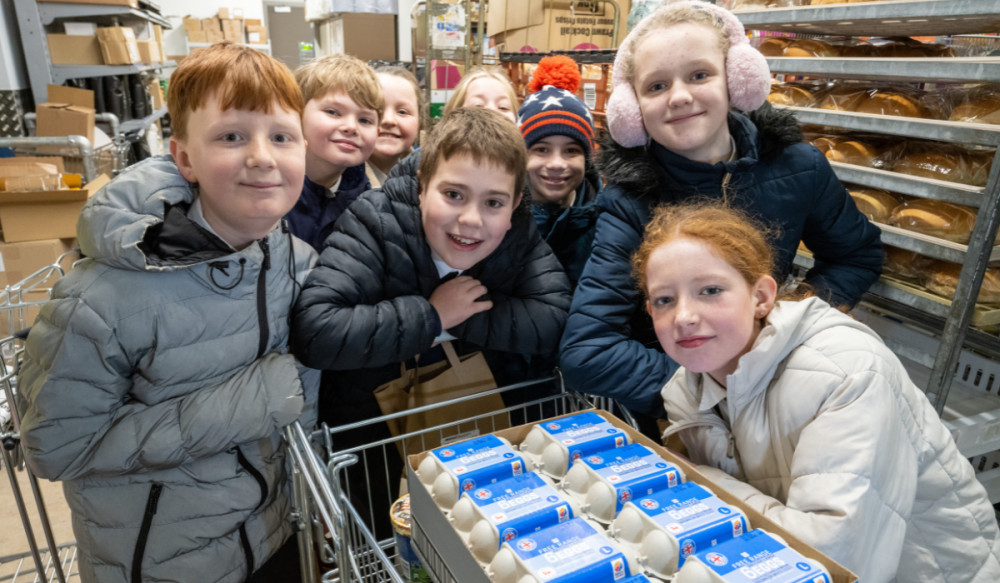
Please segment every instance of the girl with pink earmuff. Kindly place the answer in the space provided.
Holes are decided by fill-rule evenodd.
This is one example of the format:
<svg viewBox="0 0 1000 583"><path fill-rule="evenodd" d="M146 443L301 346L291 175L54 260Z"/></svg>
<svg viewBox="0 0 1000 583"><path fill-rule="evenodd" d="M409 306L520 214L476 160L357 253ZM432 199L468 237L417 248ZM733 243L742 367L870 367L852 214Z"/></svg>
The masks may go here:
<svg viewBox="0 0 1000 583"><path fill-rule="evenodd" d="M637 24L619 47L614 68L614 88L606 109L610 135L597 154L606 187L596 202L603 210L597 224L593 249L577 287L560 350L560 365L567 384L580 391L613 397L639 415L645 432L656 435L654 419L666 416L659 391L679 366L660 350L640 292L630 272L630 258L639 245L654 206L699 197L722 200L746 212L780 233L773 243L776 256L775 277L780 283L788 279L800 240L812 251L816 262L805 278L818 296L837 306L853 306L881 273L882 253L879 230L860 213L821 152L803 142L796 119L765 104L771 78L765 59L749 45L743 26L730 11L700 0L665 0L654 12Z"/></svg>

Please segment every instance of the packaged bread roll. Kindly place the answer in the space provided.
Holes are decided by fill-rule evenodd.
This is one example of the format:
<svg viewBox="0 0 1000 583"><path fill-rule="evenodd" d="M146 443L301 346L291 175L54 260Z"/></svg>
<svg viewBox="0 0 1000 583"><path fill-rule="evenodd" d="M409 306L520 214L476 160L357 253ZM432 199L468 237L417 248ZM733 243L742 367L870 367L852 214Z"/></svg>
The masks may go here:
<svg viewBox="0 0 1000 583"><path fill-rule="evenodd" d="M991 124L1000 124L1000 94L980 94L974 96L970 96L954 108L949 118L950 121L958 121Z"/></svg>
<svg viewBox="0 0 1000 583"><path fill-rule="evenodd" d="M915 98L902 92L891 90L872 90L856 104L855 112L861 113L920 118L929 118L926 108Z"/></svg>
<svg viewBox="0 0 1000 583"><path fill-rule="evenodd" d="M773 105L783 105L801 107L810 107L815 103L815 99L809 90L800 85L784 83L776 83L771 85L771 91L766 100Z"/></svg>
<svg viewBox="0 0 1000 583"><path fill-rule="evenodd" d="M766 57L781 57L785 48L790 44L791 39L782 37L766 37L761 40L757 46L759 52Z"/></svg>
<svg viewBox="0 0 1000 583"><path fill-rule="evenodd" d="M907 153L893 164L892 171L914 176L956 182L966 184L970 183L969 168L963 156L958 150L947 150L943 151L911 151Z"/></svg>
<svg viewBox="0 0 1000 583"><path fill-rule="evenodd" d="M858 105L866 96L866 87L855 85L839 85L832 88L818 98L817 108L836 111L854 111Z"/></svg>
<svg viewBox="0 0 1000 583"><path fill-rule="evenodd" d="M934 261L932 265L927 269L924 284L930 291L948 299L953 299L960 274L962 266L956 263L941 261ZM976 301L981 304L1000 304L1000 268L988 268L985 273Z"/></svg>
<svg viewBox="0 0 1000 583"><path fill-rule="evenodd" d="M884 256L883 265L885 272L902 277L922 282L926 276L928 270L933 264L933 259L915 252L884 244L883 248Z"/></svg>
<svg viewBox="0 0 1000 583"><path fill-rule="evenodd" d="M969 180L968 184L981 187L986 185L995 155L994 151L989 150L977 151L968 152L967 160L969 164Z"/></svg>
<svg viewBox="0 0 1000 583"><path fill-rule="evenodd" d="M816 136L809 140L810 143L824 154L832 149L834 149L841 140L841 138L834 136Z"/></svg>
<svg viewBox="0 0 1000 583"><path fill-rule="evenodd" d="M942 201L927 199L914 199L903 203L897 207L888 220L888 224L904 229L962 244L967 244L976 220L976 213L970 208Z"/></svg>
<svg viewBox="0 0 1000 583"><path fill-rule="evenodd" d="M785 47L782 57L833 57L838 55L837 50L833 45L827 42L814 39L795 39Z"/></svg>
<svg viewBox="0 0 1000 583"><path fill-rule="evenodd" d="M866 143L859 140L846 140L837 143L829 150L824 154L830 161L868 167L876 167L876 162L877 152L873 147Z"/></svg>
<svg viewBox="0 0 1000 583"><path fill-rule="evenodd" d="M848 191L859 211L872 221L886 224L894 209L902 202L902 198L892 193L882 190L855 186L851 186Z"/></svg>

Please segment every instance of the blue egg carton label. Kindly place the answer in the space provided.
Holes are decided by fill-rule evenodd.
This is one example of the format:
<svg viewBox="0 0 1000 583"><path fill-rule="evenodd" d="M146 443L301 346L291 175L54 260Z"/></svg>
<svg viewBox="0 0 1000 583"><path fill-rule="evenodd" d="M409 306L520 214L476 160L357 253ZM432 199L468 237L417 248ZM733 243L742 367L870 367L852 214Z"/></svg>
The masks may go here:
<svg viewBox="0 0 1000 583"><path fill-rule="evenodd" d="M575 518L567 522L546 528L535 533L523 536L507 543L514 551L528 571L539 580L549 583L593 583L622 581L630 575L625 556L610 540L581 518Z"/></svg>
<svg viewBox="0 0 1000 583"><path fill-rule="evenodd" d="M545 422L539 425L569 451L570 460L574 460L590 453L607 449L622 447L628 443L628 438L624 431L608 422L594 412L587 412Z"/></svg>
<svg viewBox="0 0 1000 583"><path fill-rule="evenodd" d="M648 448L640 444L630 444L619 448L592 453L581 458L601 479L613 487L616 493L616 513L620 511L625 503L638 497L676 486L683 482L683 474L676 466L667 462Z"/></svg>
<svg viewBox="0 0 1000 583"><path fill-rule="evenodd" d="M432 454L458 479L460 492L470 491L479 486L492 483L505 478L523 474L525 470L525 461L513 448L492 434L433 450Z"/></svg>
<svg viewBox="0 0 1000 583"><path fill-rule="evenodd" d="M761 530L753 530L744 535L721 544L709 550L695 554L696 558L729 583L830 583L829 576L797 551L788 547Z"/></svg>
<svg viewBox="0 0 1000 583"><path fill-rule="evenodd" d="M573 518L571 508L563 496L533 472L527 473L474 489L467 494L484 517L496 527L501 543L555 524L568 521Z"/></svg>
<svg viewBox="0 0 1000 583"><path fill-rule="evenodd" d="M741 511L729 505L699 485L689 482L667 490L660 491L637 499L633 504L678 541L679 550L678 568L683 565L685 559L691 555L748 533L748 525L745 517Z"/></svg>

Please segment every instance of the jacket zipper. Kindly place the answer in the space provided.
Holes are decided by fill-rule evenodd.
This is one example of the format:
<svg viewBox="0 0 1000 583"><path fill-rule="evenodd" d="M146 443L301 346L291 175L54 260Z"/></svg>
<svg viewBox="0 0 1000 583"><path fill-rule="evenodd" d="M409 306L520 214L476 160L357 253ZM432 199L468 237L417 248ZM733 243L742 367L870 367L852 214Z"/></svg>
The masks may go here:
<svg viewBox="0 0 1000 583"><path fill-rule="evenodd" d="M267 483L262 473L250 463L244 455L239 446L234 448L239 463L257 482L261 493L260 500L255 507L255 510L261 507L266 500L268 492Z"/></svg>
<svg viewBox="0 0 1000 583"><path fill-rule="evenodd" d="M263 255L263 259L262 268L258 279L256 299L257 305L257 311L260 335L257 356L258 359L263 356L267 348L269 336L269 327L267 318L266 285L266 272L270 269L271 263L269 245L267 238L263 238L259 242Z"/></svg>
<svg viewBox="0 0 1000 583"><path fill-rule="evenodd" d="M134 583L142 583L142 561L148 538L149 532L153 518L157 511L158 504L158 500L162 491L163 485L155 482L151 487L147 500L143 518L137 540L132 561L131 578Z"/></svg>
<svg viewBox="0 0 1000 583"><path fill-rule="evenodd" d="M254 560L253 551L249 541L249 538L246 531L246 527L245 523L240 525L239 530L240 540L244 553L246 563L247 573L246 581L249 581L254 572Z"/></svg>
<svg viewBox="0 0 1000 583"><path fill-rule="evenodd" d="M668 437L683 430L695 427L702 426L715 427L724 429L728 435L727 453L727 457L731 459L734 458L736 452L735 439L732 430L720 421L715 421L703 419L699 420L673 424L665 431L661 437L661 441L665 443Z"/></svg>

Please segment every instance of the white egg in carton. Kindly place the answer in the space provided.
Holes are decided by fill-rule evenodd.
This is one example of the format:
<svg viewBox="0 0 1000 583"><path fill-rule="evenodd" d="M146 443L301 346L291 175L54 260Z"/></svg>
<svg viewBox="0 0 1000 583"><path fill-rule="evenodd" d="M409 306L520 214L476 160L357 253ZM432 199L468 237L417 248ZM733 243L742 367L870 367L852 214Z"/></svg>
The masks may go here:
<svg viewBox="0 0 1000 583"><path fill-rule="evenodd" d="M519 475L532 469L531 462L514 450L509 441L492 434L479 437L432 450L423 460L417 470L417 477L428 489L432 498L439 507L449 512L458 500L461 493L482 485L488 484L507 478Z"/></svg>
<svg viewBox="0 0 1000 583"><path fill-rule="evenodd" d="M519 449L534 465L537 471L557 479L562 478L568 471L572 462L582 456L595 452L627 445L630 441L626 432L607 421L592 411L588 411L539 423L533 426L520 445Z"/></svg>
<svg viewBox="0 0 1000 583"><path fill-rule="evenodd" d="M449 515L449 520L476 559L483 564L489 563L497 553L502 543L555 524L568 521L580 512L573 509L569 500L556 490L550 479L541 476L533 471L524 474L479 487L463 493Z"/></svg>
<svg viewBox="0 0 1000 583"><path fill-rule="evenodd" d="M832 581L830 573L819 563L804 556L788 546L782 538L761 529L755 529L743 535L688 557L674 579L673 583L746 583L765 580L769 583L828 583Z"/></svg>
<svg viewBox="0 0 1000 583"><path fill-rule="evenodd" d="M610 582L622 580L631 573L641 573L637 566L616 544L606 537L601 526L583 518L574 518L569 521L505 542L490 563L487 572L494 583L538 583L542 581L558 581L562 583Z"/></svg>
<svg viewBox="0 0 1000 583"><path fill-rule="evenodd" d="M582 511L599 522L607 524L613 520L626 502L635 498L678 485L686 480L683 473L677 466L668 462L644 445L634 443L621 447L592 453L577 459L560 483L560 487L572 499L576 501Z"/></svg>
<svg viewBox="0 0 1000 583"><path fill-rule="evenodd" d="M741 510L725 503L708 490L697 484L688 482L666 490L661 490L626 503L610 528L609 533L624 546L636 554L637 560L647 572L659 577L671 577L683 564L686 557L742 535L750 529L749 521Z"/></svg>

